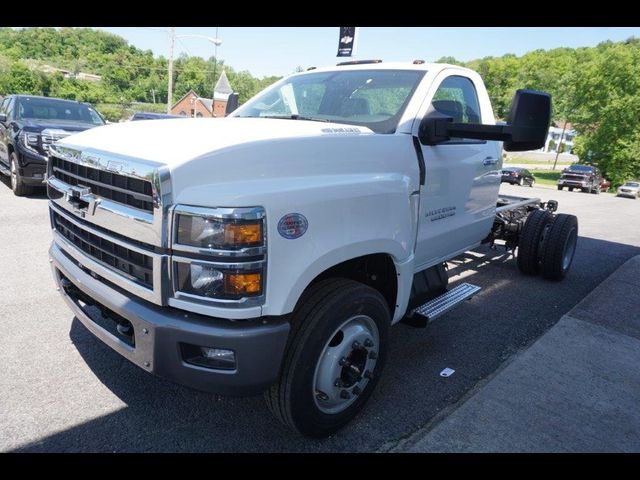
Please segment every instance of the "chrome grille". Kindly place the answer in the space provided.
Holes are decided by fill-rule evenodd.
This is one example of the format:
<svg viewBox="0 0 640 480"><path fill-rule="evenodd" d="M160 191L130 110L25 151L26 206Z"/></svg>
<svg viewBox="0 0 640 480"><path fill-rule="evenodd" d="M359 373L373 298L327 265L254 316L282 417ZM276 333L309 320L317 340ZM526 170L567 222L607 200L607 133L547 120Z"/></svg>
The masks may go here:
<svg viewBox="0 0 640 480"><path fill-rule="evenodd" d="M150 256L131 250L88 231L73 223L56 212L52 211L53 227L65 238L83 252L92 258L122 273L131 280L153 290L153 260Z"/></svg>
<svg viewBox="0 0 640 480"><path fill-rule="evenodd" d="M123 175L110 171L97 169L66 160L53 155L49 159L50 175L72 186L83 186L91 188L91 192L98 196L142 210L153 213L153 189L150 181Z"/></svg>

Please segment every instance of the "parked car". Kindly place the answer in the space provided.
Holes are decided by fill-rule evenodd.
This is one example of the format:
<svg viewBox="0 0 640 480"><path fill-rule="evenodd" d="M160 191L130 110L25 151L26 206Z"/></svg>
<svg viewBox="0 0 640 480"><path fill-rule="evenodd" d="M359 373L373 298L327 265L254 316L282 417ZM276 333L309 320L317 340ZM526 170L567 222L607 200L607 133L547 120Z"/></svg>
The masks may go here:
<svg viewBox="0 0 640 480"><path fill-rule="evenodd" d="M185 116L168 114L159 113L151 112L136 112L130 117L129 121L148 120L162 119L175 118L186 118Z"/></svg>
<svg viewBox="0 0 640 480"><path fill-rule="evenodd" d="M11 187L15 195L21 196L30 193L34 187L44 186L49 148L52 143L71 134L106 124L104 118L91 106L81 102L45 97L18 95L9 95L0 102L0 173L11 177Z"/></svg>
<svg viewBox="0 0 640 480"><path fill-rule="evenodd" d="M588 192L598 194L601 192L603 178L600 172L596 167L588 165L574 164L563 170L558 180L557 189L562 191L565 186L572 192L574 188L578 188L583 192Z"/></svg>
<svg viewBox="0 0 640 480"><path fill-rule="evenodd" d="M611 184L607 179L603 178L600 184L600 187L601 191L606 192L608 191L611 186Z"/></svg>
<svg viewBox="0 0 640 480"><path fill-rule="evenodd" d="M523 168L515 167L508 167L502 169L502 174L501 183L507 182L513 185L516 184L522 186L526 184L532 187L535 185L535 178L533 174L528 170Z"/></svg>
<svg viewBox="0 0 640 480"><path fill-rule="evenodd" d="M616 196L620 196L629 197L636 199L640 196L640 182L636 181L626 181L622 186L618 187Z"/></svg>

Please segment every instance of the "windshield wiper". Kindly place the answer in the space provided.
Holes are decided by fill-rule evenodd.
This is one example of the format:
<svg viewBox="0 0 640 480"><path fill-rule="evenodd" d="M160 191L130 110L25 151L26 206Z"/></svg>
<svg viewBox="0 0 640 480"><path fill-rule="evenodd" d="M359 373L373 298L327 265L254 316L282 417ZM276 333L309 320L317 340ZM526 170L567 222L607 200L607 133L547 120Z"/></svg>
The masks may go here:
<svg viewBox="0 0 640 480"><path fill-rule="evenodd" d="M308 116L304 116L297 114L293 114L289 115L278 115L256 116L248 116L244 118L261 118L278 119L301 120L321 122L329 122L328 119L321 118Z"/></svg>

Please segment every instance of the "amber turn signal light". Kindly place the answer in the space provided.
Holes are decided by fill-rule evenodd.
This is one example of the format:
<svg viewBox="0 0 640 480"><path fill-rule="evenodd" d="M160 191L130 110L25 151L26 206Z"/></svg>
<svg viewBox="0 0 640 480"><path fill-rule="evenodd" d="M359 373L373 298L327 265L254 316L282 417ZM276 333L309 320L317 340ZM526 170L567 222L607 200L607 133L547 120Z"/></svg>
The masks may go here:
<svg viewBox="0 0 640 480"><path fill-rule="evenodd" d="M262 222L256 222L254 223L232 224L225 224L224 239L226 245L256 245L262 243Z"/></svg>
<svg viewBox="0 0 640 480"><path fill-rule="evenodd" d="M232 295L257 295L261 293L262 282L261 273L226 273L224 277L224 286L225 294Z"/></svg>

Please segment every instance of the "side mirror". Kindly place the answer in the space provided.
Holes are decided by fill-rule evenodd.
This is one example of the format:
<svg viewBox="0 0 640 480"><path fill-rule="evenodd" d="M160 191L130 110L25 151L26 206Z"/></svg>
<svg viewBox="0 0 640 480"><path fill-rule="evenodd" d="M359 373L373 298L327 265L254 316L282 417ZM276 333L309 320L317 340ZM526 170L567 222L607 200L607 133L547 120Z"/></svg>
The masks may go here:
<svg viewBox="0 0 640 480"><path fill-rule="evenodd" d="M231 113L238 108L239 93L233 93L231 94L230 94L228 99L225 112L225 116L229 115Z"/></svg>
<svg viewBox="0 0 640 480"><path fill-rule="evenodd" d="M0 113L0 123L5 124L7 120L7 117L5 113Z"/></svg>
<svg viewBox="0 0 640 480"><path fill-rule="evenodd" d="M436 110L431 106L421 123L419 129L419 141L425 145L435 145L454 137L484 140L504 141L504 151L522 151L538 149L545 145L551 114L551 96L547 93L538 91L521 89L516 91L511 106L506 125L489 125L469 123L453 123L453 118Z"/></svg>

